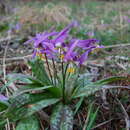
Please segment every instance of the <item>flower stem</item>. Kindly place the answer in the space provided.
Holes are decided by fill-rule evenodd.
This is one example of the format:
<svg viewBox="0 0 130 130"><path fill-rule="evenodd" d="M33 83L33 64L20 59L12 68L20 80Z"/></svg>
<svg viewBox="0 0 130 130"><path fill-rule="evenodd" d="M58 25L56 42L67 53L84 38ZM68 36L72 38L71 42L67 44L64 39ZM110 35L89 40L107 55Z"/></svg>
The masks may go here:
<svg viewBox="0 0 130 130"><path fill-rule="evenodd" d="M65 69L65 76L66 78L66 74L69 64L68 62Z"/></svg>
<svg viewBox="0 0 130 130"><path fill-rule="evenodd" d="M57 73L57 71L54 60L53 58L52 60L54 71L54 83L56 87L56 78L58 78Z"/></svg>
<svg viewBox="0 0 130 130"><path fill-rule="evenodd" d="M48 59L45 53L45 58L48 69L49 75L52 83L53 85L53 81L51 71L49 65Z"/></svg>
<svg viewBox="0 0 130 130"><path fill-rule="evenodd" d="M64 64L62 60L61 64L62 70L62 79L63 81L62 88L63 86L62 91L63 99L63 103L65 103L65 79L64 68Z"/></svg>

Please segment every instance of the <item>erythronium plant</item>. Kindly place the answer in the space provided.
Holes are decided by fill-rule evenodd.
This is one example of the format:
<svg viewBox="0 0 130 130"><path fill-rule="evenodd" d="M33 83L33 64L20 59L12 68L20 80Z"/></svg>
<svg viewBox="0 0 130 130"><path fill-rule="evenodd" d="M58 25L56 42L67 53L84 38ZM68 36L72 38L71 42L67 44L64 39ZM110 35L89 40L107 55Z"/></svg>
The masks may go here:
<svg viewBox="0 0 130 130"><path fill-rule="evenodd" d="M59 32L54 31L52 32L47 32L36 34L37 35L24 44L33 43L34 48L33 59L29 63L33 72L33 76L28 76L20 74L16 74L12 75L14 80L21 80L24 82L24 86L20 87L14 94L12 97L7 100L2 100L7 98L2 96L0 103L4 106L2 110L5 111L1 115L1 120L4 121L7 117L11 121L19 121L18 126L17 124L16 130L23 130L26 126L30 130L39 130L39 124L35 113L53 104L53 108L52 115L50 121L50 130L73 130L73 112L70 106L73 100L77 98L89 96L102 89L104 85L109 83L109 82L117 80L122 79L122 77L113 77L98 81L94 82L89 81L87 76L80 74L80 70L85 61L87 60L88 54L97 48L102 48L102 46L98 45L99 41L95 39L79 40L81 39L73 38L69 37L69 32L74 25L74 22L65 28ZM31 123L36 125L30 125L30 121L31 119ZM5 122L0 123L4 124Z"/></svg>
<svg viewBox="0 0 130 130"><path fill-rule="evenodd" d="M82 65L86 60L88 56L89 53L97 48L101 48L103 47L97 44L99 41L95 39L90 39L84 40L76 39L78 38L69 39L69 32L74 25L74 23L72 23L59 32L54 32L56 31L50 32L51 33L46 32L39 34L38 33L35 37L25 43L27 44L32 42L34 47L34 49L33 58L37 57L37 60L41 60L45 61L45 64L42 65L46 65L47 69L46 74L47 72L46 77L48 77L48 84L53 86L59 89L60 93L60 96L62 96L62 100L64 104L69 102L70 101L72 97L71 97L75 87L75 83L77 82L74 82L74 84L68 84L69 82L69 80L78 80L80 69ZM54 67L52 72L50 66ZM66 90L69 89L69 91Z"/></svg>

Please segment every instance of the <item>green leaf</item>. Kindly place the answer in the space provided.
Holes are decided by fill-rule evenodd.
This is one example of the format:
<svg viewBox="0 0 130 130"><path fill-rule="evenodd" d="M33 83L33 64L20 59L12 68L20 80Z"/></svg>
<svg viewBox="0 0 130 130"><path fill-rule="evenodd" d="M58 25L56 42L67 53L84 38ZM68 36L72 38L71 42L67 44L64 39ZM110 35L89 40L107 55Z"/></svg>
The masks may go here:
<svg viewBox="0 0 130 130"><path fill-rule="evenodd" d="M8 109L8 112L12 113L16 111L16 110L24 105L29 104L35 103L44 99L52 99L53 97L53 96L47 93L35 93L33 94L25 94L19 95L15 97L11 97L9 100L10 104L11 104Z"/></svg>
<svg viewBox="0 0 130 130"><path fill-rule="evenodd" d="M100 90L103 89L103 86L109 83L120 80L126 79L128 78L124 77L114 76L116 77L112 77L101 80L94 82L89 83L89 84L84 87L81 87L81 86L75 89L75 91L73 93L72 98L74 98L86 96L86 97L91 95Z"/></svg>
<svg viewBox="0 0 130 130"><path fill-rule="evenodd" d="M7 83L0 88L0 93L1 93L13 82L19 80L24 82L25 83L31 83L30 80L32 77L21 74L11 74L6 77L10 80L7 82Z"/></svg>
<svg viewBox="0 0 130 130"><path fill-rule="evenodd" d="M50 126L51 130L73 130L73 113L70 107L66 105L60 104L59 104L55 107L54 108L53 113L52 113Z"/></svg>
<svg viewBox="0 0 130 130"><path fill-rule="evenodd" d="M84 129L85 130L86 129L87 130L91 130L93 128L97 115L99 109L98 107L95 112L93 105L93 104L94 103L90 104L88 111L87 118L85 122L83 130Z"/></svg>
<svg viewBox="0 0 130 130"><path fill-rule="evenodd" d="M32 87L28 86L23 87L22 89L20 89L14 93L13 97L15 97L22 94L29 92L36 91L46 90L53 87L54 86L46 86L42 87L32 86L34 87L30 86Z"/></svg>
<svg viewBox="0 0 130 130"><path fill-rule="evenodd" d="M0 119L0 130L4 130L4 127L7 121L4 119Z"/></svg>
<svg viewBox="0 0 130 130"><path fill-rule="evenodd" d="M10 104L6 101L0 101L0 112L7 109L9 105Z"/></svg>
<svg viewBox="0 0 130 130"><path fill-rule="evenodd" d="M28 94L23 94L21 95L10 97L9 101L11 105L10 104L9 111L11 109L15 109L16 107L16 109L26 104L30 101L30 95Z"/></svg>
<svg viewBox="0 0 130 130"><path fill-rule="evenodd" d="M11 80L4 85L0 88L0 93L1 93L13 82L19 79L20 78L15 78Z"/></svg>
<svg viewBox="0 0 130 130"><path fill-rule="evenodd" d="M83 97L83 96L87 97L102 89L102 87L98 85L93 84L93 85L86 86L82 88L77 89L75 93L75 95L73 95L73 98Z"/></svg>
<svg viewBox="0 0 130 130"><path fill-rule="evenodd" d="M77 113L83 102L84 98L85 97L81 97L77 104L75 106L76 108L74 112L74 115Z"/></svg>
<svg viewBox="0 0 130 130"><path fill-rule="evenodd" d="M34 60L29 61L29 65L31 66L32 70L33 73L36 78L37 79L41 81L46 85L50 85L50 81L48 76L45 70L44 66L44 62L42 60L38 59L34 59Z"/></svg>
<svg viewBox="0 0 130 130"><path fill-rule="evenodd" d="M17 76L17 80L20 80L26 83L31 83L30 80L32 77L28 75L26 75L19 73L15 73L11 74L8 74L7 77L8 80L12 80L16 78Z"/></svg>
<svg viewBox="0 0 130 130"><path fill-rule="evenodd" d="M51 95L52 95L56 98L57 98L61 97L62 93L61 95L61 88L59 87L51 87L47 89L47 92L51 93Z"/></svg>
<svg viewBox="0 0 130 130"><path fill-rule="evenodd" d="M121 80L127 80L128 78L129 77L119 76L111 76L113 77L109 77L95 82L95 84L100 84L105 85L109 83Z"/></svg>
<svg viewBox="0 0 130 130"><path fill-rule="evenodd" d="M30 96L30 102L28 103L34 103L40 101L44 99L50 99L55 98L53 96L46 92L47 93L41 93L29 94Z"/></svg>
<svg viewBox="0 0 130 130"><path fill-rule="evenodd" d="M40 110L50 105L57 103L60 99L52 98L54 99L46 99L38 102L34 104L30 104L33 105L28 109L28 113L25 115L26 117L31 115Z"/></svg>
<svg viewBox="0 0 130 130"><path fill-rule="evenodd" d="M50 105L57 103L60 99L54 98L46 99L42 99L42 100L37 102L33 101L32 103L28 103L28 100L30 100L29 95L26 95L25 99L22 101L19 100L19 105L18 103L12 104L8 111L8 113L6 113L6 116L10 119L14 121L16 121L20 119L25 118L32 115L36 112L37 112L42 109L49 106ZM25 100L27 97L27 101Z"/></svg>
<svg viewBox="0 0 130 130"><path fill-rule="evenodd" d="M14 79L19 80L24 82L25 83L29 83L41 85L43 86L43 84L39 79L35 79L35 78L29 75L26 75L18 73L12 73L14 74L9 74L7 77L9 81L13 80ZM17 79L16 78L17 76Z"/></svg>
<svg viewBox="0 0 130 130"><path fill-rule="evenodd" d="M24 114L26 114L27 109L22 110L21 108L26 104L30 102L30 95L28 94L22 94L24 95L20 95L14 98L15 97L10 98L9 100L10 104L11 104L7 110L6 115L5 113L5 117L7 117L12 120L16 120L21 118ZM21 112L20 114L19 112L19 110ZM18 112L19 114L17 115Z"/></svg>
<svg viewBox="0 0 130 130"><path fill-rule="evenodd" d="M16 128L16 130L40 130L39 122L37 118L35 117L37 116L31 116L29 117L24 119L19 122Z"/></svg>
<svg viewBox="0 0 130 130"><path fill-rule="evenodd" d="M90 117L88 125L86 130L89 130L93 128L97 115L99 108L97 108L95 112L93 111L90 112Z"/></svg>

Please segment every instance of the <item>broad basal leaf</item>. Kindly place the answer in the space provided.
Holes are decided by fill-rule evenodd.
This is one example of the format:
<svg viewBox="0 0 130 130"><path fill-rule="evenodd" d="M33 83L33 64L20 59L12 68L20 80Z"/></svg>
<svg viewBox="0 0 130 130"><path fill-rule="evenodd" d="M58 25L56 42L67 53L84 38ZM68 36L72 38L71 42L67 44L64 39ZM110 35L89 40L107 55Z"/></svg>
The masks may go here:
<svg viewBox="0 0 130 130"><path fill-rule="evenodd" d="M52 114L51 119L50 129L53 130L73 130L73 113L70 107L66 105L58 104L55 108L54 106L54 110Z"/></svg>
<svg viewBox="0 0 130 130"><path fill-rule="evenodd" d="M31 116L29 117L22 120L21 119L16 128L16 130L40 130L40 128L38 120L36 117L37 116Z"/></svg>
<svg viewBox="0 0 130 130"><path fill-rule="evenodd" d="M111 76L113 77L109 77L95 82L95 84L99 84L102 85L100 84L105 85L109 83L121 80L125 80L129 78L122 76Z"/></svg>
<svg viewBox="0 0 130 130"><path fill-rule="evenodd" d="M37 91L41 91L46 90L53 87L54 86L48 86L38 87L32 84L25 86L20 89L14 93L13 97L15 97L22 94L34 91L36 92ZM31 86L30 87L30 85L31 85Z"/></svg>
<svg viewBox="0 0 130 130"><path fill-rule="evenodd" d="M38 102L34 104L30 104L30 107L28 104L28 109L29 107L28 112L25 116L26 116L26 117L31 115L36 112L50 105L57 103L60 99L56 99L54 98L52 99L46 99Z"/></svg>
<svg viewBox="0 0 130 130"><path fill-rule="evenodd" d="M9 99L10 105L8 111L9 113L13 113L13 110L15 113L16 110L24 105L29 104L35 103L42 100L47 99L51 99L54 97L47 93L35 93L33 94L24 94L16 96L14 96Z"/></svg>
<svg viewBox="0 0 130 130"><path fill-rule="evenodd" d="M17 80L23 81L25 83L30 83L30 80L32 77L28 75L26 75L19 73L12 73L14 74L9 74L7 75L7 79L10 81L16 78L17 78Z"/></svg>
<svg viewBox="0 0 130 130"><path fill-rule="evenodd" d="M16 121L23 118L30 116L42 109L49 106L50 105L57 103L60 99L52 98L48 99L44 99L40 101L36 102L28 103L28 99L29 101L30 99L29 100L27 96L27 101L24 100L23 105L21 103L21 106L19 102L19 104L15 104L13 105L12 103L12 108L10 107L7 114L6 115L8 118L14 121Z"/></svg>
<svg viewBox="0 0 130 130"><path fill-rule="evenodd" d="M38 84L39 82L36 80L34 79L30 76L22 74L8 74L7 76L8 82L0 88L0 92L2 93L11 83L17 81L18 80L24 82L22 83L34 83L34 81L36 82L37 81ZM42 84L42 86L43 86L43 85ZM32 82L32 81L33 81L33 82Z"/></svg>
<svg viewBox="0 0 130 130"><path fill-rule="evenodd" d="M57 98L61 97L61 88L59 87L51 87L49 88L48 88L46 92L49 92L52 96L53 94L53 97Z"/></svg>
<svg viewBox="0 0 130 130"><path fill-rule="evenodd" d="M9 105L10 104L6 101L0 101L0 112L7 109Z"/></svg>
<svg viewBox="0 0 130 130"><path fill-rule="evenodd" d="M4 127L7 121L6 119L0 119L0 130L4 130Z"/></svg>
<svg viewBox="0 0 130 130"><path fill-rule="evenodd" d="M37 79L38 79L44 83L46 85L50 85L50 81L44 67L44 62L38 59L34 59L34 60L29 61L29 65L31 66L32 70L33 73L36 78Z"/></svg>
<svg viewBox="0 0 130 130"><path fill-rule="evenodd" d="M126 77L118 77L114 76L116 77L112 77L97 81L98 82L92 82L87 85L84 87L81 86L81 87L76 88L73 94L72 98L83 97L81 96L86 96L86 97L91 95L100 90L104 88L104 84L105 85L112 82L120 80L126 79Z"/></svg>

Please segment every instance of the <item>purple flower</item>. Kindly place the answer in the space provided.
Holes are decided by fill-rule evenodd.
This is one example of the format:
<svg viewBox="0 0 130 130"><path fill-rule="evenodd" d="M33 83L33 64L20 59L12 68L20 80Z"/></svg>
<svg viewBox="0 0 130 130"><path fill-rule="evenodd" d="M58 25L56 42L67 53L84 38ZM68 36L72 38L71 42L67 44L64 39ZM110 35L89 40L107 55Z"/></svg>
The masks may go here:
<svg viewBox="0 0 130 130"><path fill-rule="evenodd" d="M95 46L91 46L83 53L82 54L78 60L79 64L80 65L81 65L87 60L88 56L88 54L92 51L97 48L105 48L103 46L97 45Z"/></svg>
<svg viewBox="0 0 130 130"><path fill-rule="evenodd" d="M58 33L58 35L51 41L56 45L58 43L62 44L63 43L64 43L66 39L69 35L69 31L70 31L72 27L77 26L77 24L75 20L74 22L73 22L66 27Z"/></svg>
<svg viewBox="0 0 130 130"><path fill-rule="evenodd" d="M0 95L0 101L4 101L8 100L8 98L1 94Z"/></svg>
<svg viewBox="0 0 130 130"><path fill-rule="evenodd" d="M35 58L37 53L37 50L35 48L33 51L32 58Z"/></svg>
<svg viewBox="0 0 130 130"><path fill-rule="evenodd" d="M127 23L130 23L130 19L126 20L129 22Z"/></svg>
<svg viewBox="0 0 130 130"><path fill-rule="evenodd" d="M123 16L123 19L126 20L128 19L128 16Z"/></svg>
<svg viewBox="0 0 130 130"><path fill-rule="evenodd" d="M69 25L61 31L60 31L54 40L55 43L60 42L64 42L64 41L68 35L68 34L70 30L73 26L73 24L71 24Z"/></svg>
<svg viewBox="0 0 130 130"><path fill-rule="evenodd" d="M90 50L87 51L81 55L79 59L78 58L79 64L80 65L81 65L85 62L88 57L88 54L92 51Z"/></svg>
<svg viewBox="0 0 130 130"><path fill-rule="evenodd" d="M75 49L79 42L79 40L78 40L74 42L68 50L65 56L65 60L64 58L65 61L72 60L75 54L73 50Z"/></svg>
<svg viewBox="0 0 130 130"><path fill-rule="evenodd" d="M49 33L47 32L45 32L41 34L37 34L35 38L34 40L33 38L34 43L34 47L39 47L40 44L47 41L49 42L49 37L54 36L58 33L57 32L53 32Z"/></svg>
<svg viewBox="0 0 130 130"><path fill-rule="evenodd" d="M88 32L87 34L89 37L93 37L94 36L94 32Z"/></svg>
<svg viewBox="0 0 130 130"><path fill-rule="evenodd" d="M128 16L123 16L124 20L128 22L129 24L130 22L130 18L129 20Z"/></svg>
<svg viewBox="0 0 130 130"><path fill-rule="evenodd" d="M15 26L15 30L18 31L21 29L22 25L19 23L18 22Z"/></svg>
<svg viewBox="0 0 130 130"><path fill-rule="evenodd" d="M100 41L96 39L88 39L86 40L80 40L78 46L79 47L83 49L88 49L93 46L96 46L94 45Z"/></svg>
<svg viewBox="0 0 130 130"><path fill-rule="evenodd" d="M79 65L83 64L86 60L88 56L88 54L96 48L102 48L102 46L97 46L97 43L99 43L99 40L93 38L84 40L80 40L75 38L76 39L70 39L69 34L70 29L75 26L75 22L72 23L59 32L54 32L56 31L50 32L45 32L37 34L36 35L36 36L26 42L25 44L32 43L33 41L34 49L33 57L38 56L43 57L43 55L45 55L50 59L54 59L60 61L61 61L61 59L65 62L75 62L79 64Z"/></svg>

